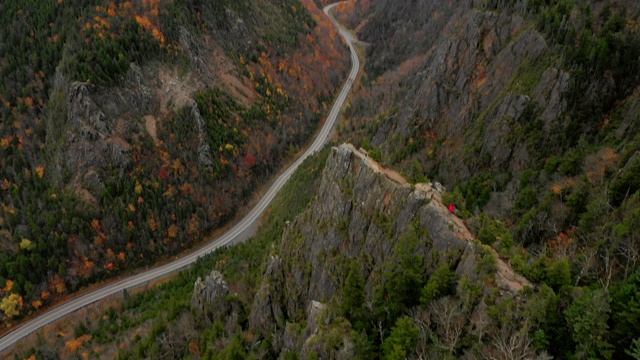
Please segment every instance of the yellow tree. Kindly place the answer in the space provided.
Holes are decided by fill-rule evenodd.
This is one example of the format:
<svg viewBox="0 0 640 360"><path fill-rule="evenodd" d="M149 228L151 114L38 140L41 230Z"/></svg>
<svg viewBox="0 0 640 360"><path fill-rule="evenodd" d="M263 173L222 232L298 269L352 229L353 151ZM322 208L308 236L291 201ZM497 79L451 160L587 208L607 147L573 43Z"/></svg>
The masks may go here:
<svg viewBox="0 0 640 360"><path fill-rule="evenodd" d="M0 310L2 310L8 318L12 318L19 315L23 304L23 300L21 296L13 293L8 296L2 299L2 302L0 302Z"/></svg>

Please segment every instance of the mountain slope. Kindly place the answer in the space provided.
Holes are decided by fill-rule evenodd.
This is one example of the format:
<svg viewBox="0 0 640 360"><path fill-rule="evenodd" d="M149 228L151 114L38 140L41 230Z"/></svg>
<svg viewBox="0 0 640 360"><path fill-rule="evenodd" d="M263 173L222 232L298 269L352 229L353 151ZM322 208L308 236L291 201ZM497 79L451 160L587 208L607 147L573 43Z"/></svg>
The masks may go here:
<svg viewBox="0 0 640 360"><path fill-rule="evenodd" d="M368 42L365 80L347 112L344 139L361 145L413 181L440 180L450 191L446 199L455 205L478 238L498 249L516 270L537 284L551 286L561 300L558 312L567 315L580 306L593 306L588 315L563 318L564 323L545 336L553 358L592 356L603 358L629 358L623 349L629 348L638 329L630 326L616 331L620 317L614 313L636 307L616 302L638 297L633 274L638 272L639 242L628 226L637 223L639 187L630 174L637 169L638 136L636 104L638 91L638 6L626 1L572 1L548 2L534 1L416 2L410 11L396 1L356 1L362 12L345 15L359 30L359 37ZM578 327L595 314L608 321L601 327L590 327L588 332L600 334L601 342L590 343ZM566 273L564 291L553 273L562 267ZM512 240L515 247L504 247L504 239ZM568 293L574 286L583 296ZM385 28L388 22L402 25ZM591 296L592 302L581 302Z"/></svg>
<svg viewBox="0 0 640 360"><path fill-rule="evenodd" d="M263 230L245 244L221 250L163 287L129 298L122 306L81 323L69 341L92 335L96 339L84 343L83 351L123 343L121 357L150 357L162 353L199 358L453 358L628 359L639 358L640 244L637 230L640 219L638 109L639 64L638 5L630 1L420 1L360 0L336 6L340 18L358 33L365 58L365 71L346 110L339 138L357 145L324 150L306 163L266 218ZM110 327L125 335L106 336ZM445 206L456 208L451 215Z"/></svg>
<svg viewBox="0 0 640 360"><path fill-rule="evenodd" d="M3 299L20 297L17 310L0 314L5 324L85 285L187 249L234 217L261 183L310 137L345 73L348 55L331 24L312 1L286 0L268 3L222 1L211 3L160 1L87 3L33 2L20 7L2 4L3 34L32 26L31 38L17 39L7 35L1 45L3 84L0 94L2 107L0 176L3 182L0 221L0 286Z"/></svg>
<svg viewBox="0 0 640 360"><path fill-rule="evenodd" d="M410 185L400 175L383 167L350 145L342 145L331 150L315 200L285 230L280 251L268 261L266 270L249 315L249 328L274 337L281 333L284 338L284 351L300 352L302 358L311 358L313 353L322 358L368 358L377 352L388 354L378 335L388 337L392 329L407 312L418 322L433 317L439 306L459 306L457 316L466 318L473 313L488 322L485 306L494 307L506 299L520 298L519 292L532 284L501 261L493 250L477 242L463 223L442 204L440 193L427 184ZM428 349L428 341L403 348L407 355L417 347L426 355L437 356L437 349ZM453 350L462 352L461 333L454 339L437 338ZM420 330L420 339L428 338L432 329L424 328ZM442 323L432 328L437 334L450 324ZM498 351L488 344L482 351L486 353ZM459 325L471 328L478 326L473 321ZM465 293L471 289L478 293ZM500 290L501 295L492 292Z"/></svg>

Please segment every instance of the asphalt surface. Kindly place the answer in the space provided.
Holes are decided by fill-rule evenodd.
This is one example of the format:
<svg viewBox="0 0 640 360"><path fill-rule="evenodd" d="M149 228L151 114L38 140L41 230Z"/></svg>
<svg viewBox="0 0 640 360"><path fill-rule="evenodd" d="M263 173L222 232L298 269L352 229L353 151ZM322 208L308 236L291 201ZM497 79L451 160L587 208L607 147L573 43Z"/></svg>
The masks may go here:
<svg viewBox="0 0 640 360"><path fill-rule="evenodd" d="M337 3L324 7L324 11L338 29L350 48L352 68L322 128L314 141L304 153L288 168L280 175L263 197L247 216L227 232L201 248L181 258L161 266L104 286L58 306L25 323L0 339L0 354L19 340L44 326L69 314L79 309L111 295L121 292L126 289L138 286L185 268L196 261L202 256L215 250L220 247L246 240L252 233L256 226L260 216L300 164L310 155L321 149L326 142L330 133L336 122L341 109L351 89L353 83L359 71L360 63L352 42L356 40L344 28L339 25L329 12Z"/></svg>

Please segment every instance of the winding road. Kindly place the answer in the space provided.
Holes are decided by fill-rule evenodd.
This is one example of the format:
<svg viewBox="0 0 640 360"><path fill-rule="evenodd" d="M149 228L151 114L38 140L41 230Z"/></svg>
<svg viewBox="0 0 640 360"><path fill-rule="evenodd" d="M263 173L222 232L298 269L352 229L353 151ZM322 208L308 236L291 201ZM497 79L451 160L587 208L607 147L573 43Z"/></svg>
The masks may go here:
<svg viewBox="0 0 640 360"><path fill-rule="evenodd" d="M246 240L257 223L260 216L300 164L310 155L321 149L326 142L359 71L360 63L353 44L355 40L328 12L337 4L333 4L324 8L324 11L342 35L350 49L352 65L351 70L324 124L313 143L309 147L294 163L281 174L253 209L237 224L227 232L196 251L174 261L139 274L134 275L85 294L75 299L60 305L25 323L0 339L0 354L24 337L50 323L94 302L127 289L140 285L187 267L200 257L215 250L220 247L240 241Z"/></svg>

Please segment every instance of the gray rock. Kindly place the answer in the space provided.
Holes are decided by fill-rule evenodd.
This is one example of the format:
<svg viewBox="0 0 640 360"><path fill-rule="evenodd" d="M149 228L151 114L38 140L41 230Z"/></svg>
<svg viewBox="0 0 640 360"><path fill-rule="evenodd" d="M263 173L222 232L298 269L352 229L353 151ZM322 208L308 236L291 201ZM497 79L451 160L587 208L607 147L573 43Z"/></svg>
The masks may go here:
<svg viewBox="0 0 640 360"><path fill-rule="evenodd" d="M256 294L249 317L249 327L266 334L271 332L280 330L285 327L285 313L283 307L283 298L284 294L282 294L284 277L282 266L282 260L278 257L272 257L267 266L260 288Z"/></svg>
<svg viewBox="0 0 640 360"><path fill-rule="evenodd" d="M353 341L350 337L350 325L337 315L323 310L326 303L340 301L341 289L349 270L351 261L356 260L361 264L366 296L371 299L375 287L381 283L385 265L393 258L396 246L414 226L420 229L414 252L423 258L426 272L431 273L444 261L457 265L456 277L468 276L473 280L479 279L477 268L480 260L474 244L475 239L460 219L450 213L441 200L441 193L426 184L410 185L398 174L378 164L348 144L333 148L326 162L317 196L308 209L298 216L285 230L281 245L280 256L271 258L254 301L249 323L251 328L260 332L283 335L285 352L301 348L301 359L313 353L325 358L348 358L353 355ZM522 284L528 285L527 280L517 276L503 263L496 275L495 283L509 291L511 286L522 288ZM331 332L334 339L341 338L338 348L325 347ZM298 324L307 323L304 334L300 337Z"/></svg>
<svg viewBox="0 0 640 360"><path fill-rule="evenodd" d="M199 277L195 283L191 303L192 307L203 314L209 319L213 321L222 319L230 311L231 307L227 300L227 296L229 292L227 285L221 273L215 270L203 280Z"/></svg>
<svg viewBox="0 0 640 360"><path fill-rule="evenodd" d="M213 156L209 145L206 140L206 125L204 120L200 113L199 109L196 102L192 99L190 103L191 116L195 123L198 130L198 159L200 167L208 168L213 165Z"/></svg>

